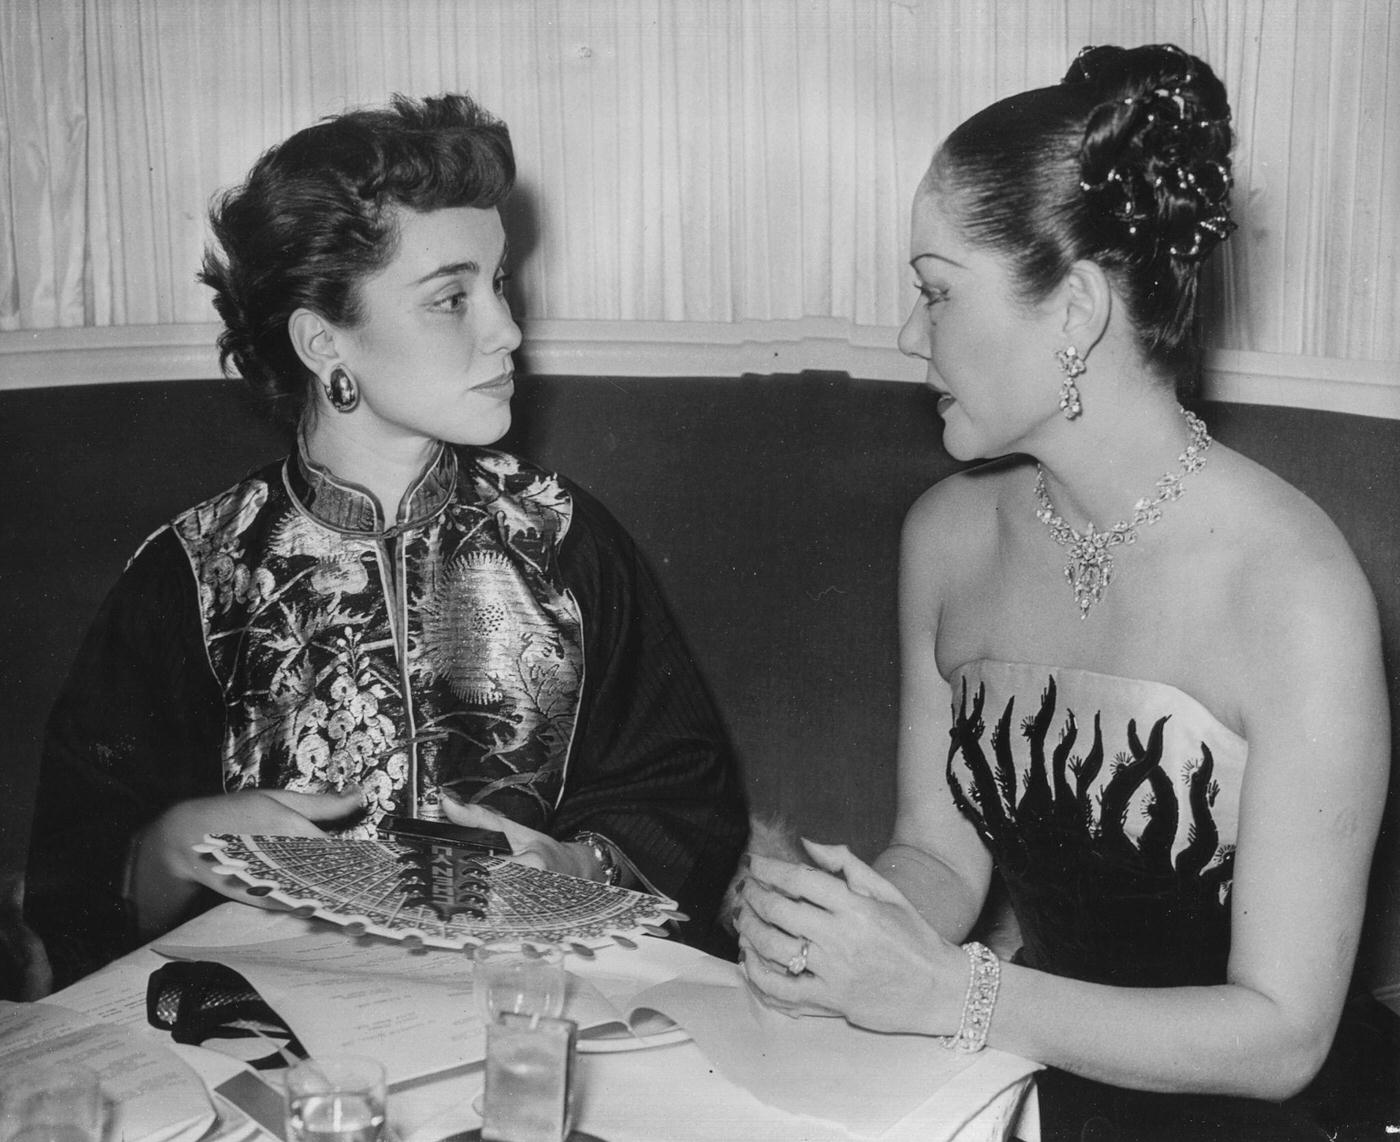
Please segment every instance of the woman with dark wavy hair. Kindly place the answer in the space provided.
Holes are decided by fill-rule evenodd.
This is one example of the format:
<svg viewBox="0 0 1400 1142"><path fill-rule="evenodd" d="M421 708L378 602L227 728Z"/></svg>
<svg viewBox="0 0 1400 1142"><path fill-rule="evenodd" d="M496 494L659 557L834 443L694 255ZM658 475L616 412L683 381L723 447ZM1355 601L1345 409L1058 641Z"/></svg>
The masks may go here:
<svg viewBox="0 0 1400 1142"><path fill-rule="evenodd" d="M498 210L516 177L508 129L461 94L348 112L302 131L268 151L212 211L214 239L202 272L223 321L220 354L298 430L296 451L178 517L146 541L105 603L50 719L29 864L28 921L44 940L59 986L182 920L224 884L190 848L208 833L369 835L387 813L504 831L519 860L563 873L665 892L692 917L687 933L703 942L747 831L741 789L720 722L652 579L628 536L599 503L563 478L488 446L509 429L519 331L504 297L508 244Z"/></svg>
<svg viewBox="0 0 1400 1142"><path fill-rule="evenodd" d="M807 845L813 868L754 857L738 923L747 978L764 1001L793 1014L835 1014L872 1029L939 1036L953 1050L1004 1049L1049 1065L1039 1082L1045 1138L1309 1138L1395 1113L1357 1088L1292 1101L1322 1069L1346 1002L1387 779L1388 717L1374 599L1351 551L1321 510L1275 476L1211 439L1207 426L1177 402L1195 377L1198 286L1203 264L1229 232L1231 116L1224 88L1206 64L1172 46L1086 48L1059 85L1005 98L962 123L939 148L912 204L911 262L919 299L898 338L903 352L926 361L951 456L980 463L930 489L907 517L901 566L902 698L899 807L892 843L871 869L840 847ZM1001 955L973 937L997 873L1020 928ZM1395 1071L1380 1076L1393 1103Z"/></svg>

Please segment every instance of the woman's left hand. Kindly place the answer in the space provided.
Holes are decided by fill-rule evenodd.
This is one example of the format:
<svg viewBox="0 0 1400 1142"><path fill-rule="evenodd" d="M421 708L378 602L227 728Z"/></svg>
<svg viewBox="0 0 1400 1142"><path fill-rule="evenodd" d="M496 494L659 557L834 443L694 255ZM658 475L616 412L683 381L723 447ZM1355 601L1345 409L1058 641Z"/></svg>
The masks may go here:
<svg viewBox="0 0 1400 1142"><path fill-rule="evenodd" d="M462 803L444 795L441 803L448 820L459 825L487 829L503 833L512 847L512 859L524 865L592 880L583 846L559 841L546 834L522 825L494 810L482 805Z"/></svg>
<svg viewBox="0 0 1400 1142"><path fill-rule="evenodd" d="M754 856L742 892L737 925L745 974L751 988L766 1005L791 1015L841 1015L852 1024L878 1031L952 1034L957 1030L967 983L967 960L961 949L943 939L922 919L902 893L844 847L802 842L817 868Z"/></svg>

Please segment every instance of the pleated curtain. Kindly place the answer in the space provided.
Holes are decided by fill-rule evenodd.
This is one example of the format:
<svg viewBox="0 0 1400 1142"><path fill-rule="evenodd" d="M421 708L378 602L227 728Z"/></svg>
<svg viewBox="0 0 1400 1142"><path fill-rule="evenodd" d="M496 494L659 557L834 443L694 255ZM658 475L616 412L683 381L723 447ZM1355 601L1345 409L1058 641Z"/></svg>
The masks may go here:
<svg viewBox="0 0 1400 1142"><path fill-rule="evenodd" d="M829 316L865 326L897 326L913 296L906 262L908 200L939 138L965 115L1004 93L1055 82L1083 44L1173 41L1211 61L1231 91L1239 134L1236 201L1240 230L1210 279L1210 342L1223 348L1369 361L1399 361L1400 15L1390 0L444 0L2 0L0 29L0 330L201 323L215 316L195 278L211 195L237 181L264 147L322 116L397 93L467 90L511 125L522 181L509 210L520 304L529 316L607 322L746 322Z"/></svg>

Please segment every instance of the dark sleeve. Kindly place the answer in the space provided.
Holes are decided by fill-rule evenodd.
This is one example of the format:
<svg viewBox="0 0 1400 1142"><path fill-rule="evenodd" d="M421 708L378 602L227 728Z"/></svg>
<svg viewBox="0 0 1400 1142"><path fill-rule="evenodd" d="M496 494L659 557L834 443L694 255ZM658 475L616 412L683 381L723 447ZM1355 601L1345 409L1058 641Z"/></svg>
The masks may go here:
<svg viewBox="0 0 1400 1142"><path fill-rule="evenodd" d="M26 878L25 919L43 941L59 988L102 965L137 944L123 900L123 880L131 836L177 801L221 791L218 745L223 724L219 692L204 653L193 574L172 532L160 532L137 555L104 601L52 710L45 734Z"/></svg>
<svg viewBox="0 0 1400 1142"><path fill-rule="evenodd" d="M583 611L585 670L583 700L561 804L555 817L554 834L564 839L581 830L592 830L614 842L657 889L676 900L692 922L682 926L682 938L713 950L723 950L723 937L714 927L716 914L748 835L745 800L735 758L717 710L653 578L629 536L596 500L571 485L576 510L560 554L565 583L574 593Z"/></svg>

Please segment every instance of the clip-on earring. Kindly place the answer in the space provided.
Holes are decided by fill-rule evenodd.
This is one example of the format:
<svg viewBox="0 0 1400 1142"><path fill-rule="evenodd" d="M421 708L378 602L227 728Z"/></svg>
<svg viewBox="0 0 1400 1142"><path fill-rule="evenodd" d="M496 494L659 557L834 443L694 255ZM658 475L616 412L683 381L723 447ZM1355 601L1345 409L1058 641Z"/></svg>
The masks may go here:
<svg viewBox="0 0 1400 1142"><path fill-rule="evenodd" d="M357 407L360 399L357 385L353 378L343 366L337 365L333 370L329 379L324 388L327 399L333 408L340 413L349 413Z"/></svg>
<svg viewBox="0 0 1400 1142"><path fill-rule="evenodd" d="M1081 415L1082 409L1080 395L1075 380L1086 371L1086 364L1072 344L1055 353L1057 364L1064 374L1060 390L1059 406L1065 419L1072 421Z"/></svg>

